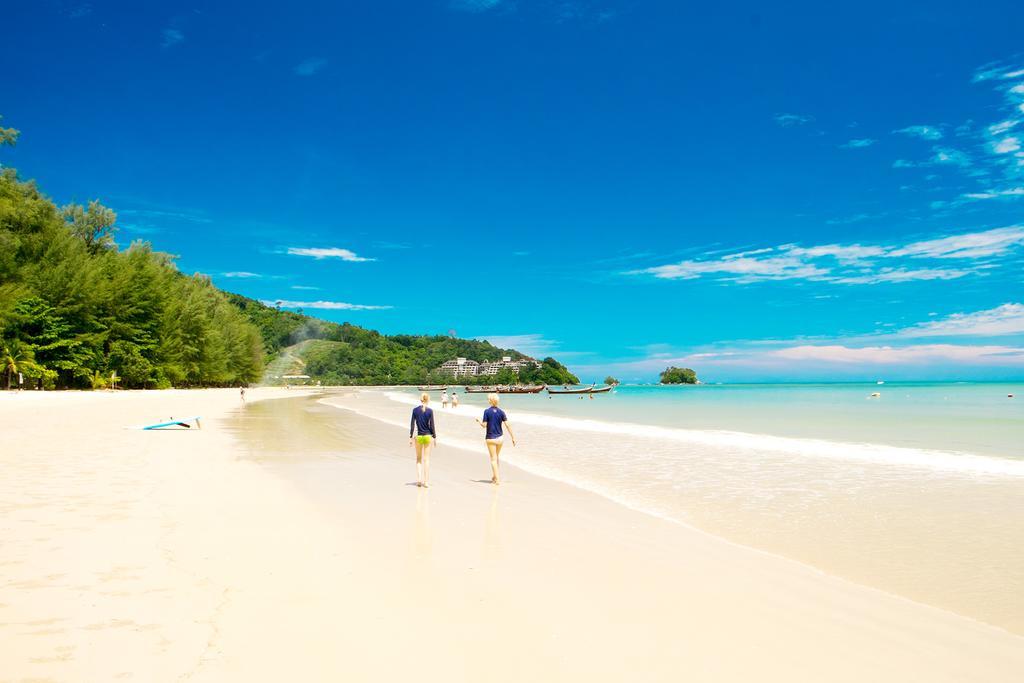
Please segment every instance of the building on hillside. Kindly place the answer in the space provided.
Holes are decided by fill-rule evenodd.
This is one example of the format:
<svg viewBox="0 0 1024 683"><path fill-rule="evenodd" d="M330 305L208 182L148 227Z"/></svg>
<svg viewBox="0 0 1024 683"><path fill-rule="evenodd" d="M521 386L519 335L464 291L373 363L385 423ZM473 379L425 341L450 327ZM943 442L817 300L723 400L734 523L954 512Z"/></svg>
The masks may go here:
<svg viewBox="0 0 1024 683"><path fill-rule="evenodd" d="M518 374L522 368L532 365L538 368L542 365L540 362L532 359L512 360L511 357L503 357L500 362L489 362L485 360L480 366L478 372L479 375L495 375L501 370L507 368Z"/></svg>
<svg viewBox="0 0 1024 683"><path fill-rule="evenodd" d="M478 373L479 364L475 361L464 358L457 358L452 360L446 361L437 369L437 372L451 375L455 377L464 376L476 376Z"/></svg>
<svg viewBox="0 0 1024 683"><path fill-rule="evenodd" d="M541 362L531 359L514 360L506 356L499 361L491 362L486 360L482 363L464 358L458 358L447 361L437 368L436 372L450 375L454 377L467 376L493 376L506 367L518 374L521 368L532 365L537 368L541 367Z"/></svg>

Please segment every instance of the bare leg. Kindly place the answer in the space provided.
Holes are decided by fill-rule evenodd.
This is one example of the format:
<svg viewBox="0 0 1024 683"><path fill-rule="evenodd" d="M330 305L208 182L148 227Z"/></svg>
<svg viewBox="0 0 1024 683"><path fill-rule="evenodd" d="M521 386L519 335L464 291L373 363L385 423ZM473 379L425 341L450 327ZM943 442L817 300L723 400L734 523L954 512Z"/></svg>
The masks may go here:
<svg viewBox="0 0 1024 683"><path fill-rule="evenodd" d="M488 442L487 444L492 472L492 478L491 482L496 485L499 484L499 456L501 448L501 443Z"/></svg>
<svg viewBox="0 0 1024 683"><path fill-rule="evenodd" d="M433 443L429 444L424 444L422 448L423 454L422 458L423 478L423 487L429 487L429 458Z"/></svg>
<svg viewBox="0 0 1024 683"><path fill-rule="evenodd" d="M416 440L415 447L416 458L417 478L417 486L422 486L424 481L423 474L423 453L424 445L417 441Z"/></svg>

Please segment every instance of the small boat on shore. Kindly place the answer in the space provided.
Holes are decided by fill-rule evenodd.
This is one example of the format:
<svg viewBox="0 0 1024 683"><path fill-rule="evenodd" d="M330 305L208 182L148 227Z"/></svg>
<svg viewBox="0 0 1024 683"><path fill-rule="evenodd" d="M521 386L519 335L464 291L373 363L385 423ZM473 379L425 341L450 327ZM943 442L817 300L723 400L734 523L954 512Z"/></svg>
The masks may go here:
<svg viewBox="0 0 1024 683"><path fill-rule="evenodd" d="M554 389L550 387L546 388L549 394L584 394L605 393L611 391L612 386L598 387L592 385L588 387L572 387L564 386L561 388Z"/></svg>
<svg viewBox="0 0 1024 683"><path fill-rule="evenodd" d="M448 385L428 385L426 386L419 386L416 388L420 391L428 392L435 391L443 391L448 389Z"/></svg>
<svg viewBox="0 0 1024 683"><path fill-rule="evenodd" d="M546 385L515 385L511 386L465 386L466 393L488 393L511 394L536 394L544 390Z"/></svg>

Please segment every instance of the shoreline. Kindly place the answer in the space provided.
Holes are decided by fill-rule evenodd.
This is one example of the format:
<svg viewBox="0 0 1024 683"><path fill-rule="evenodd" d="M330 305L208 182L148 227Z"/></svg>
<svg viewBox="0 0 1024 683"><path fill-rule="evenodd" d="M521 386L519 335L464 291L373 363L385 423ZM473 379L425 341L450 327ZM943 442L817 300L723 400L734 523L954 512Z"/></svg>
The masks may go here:
<svg viewBox="0 0 1024 683"><path fill-rule="evenodd" d="M243 411L233 390L208 390L204 395L188 392L61 400L17 411L19 430L12 434L18 457L0 455L6 555L0 562L0 669L9 678L165 681L382 680L403 675L438 680L712 680L1009 680L1024 666L1024 639L970 620L842 582L809 568L630 510L596 495L515 468L500 488L477 483L487 468L484 460L443 444L433 457L432 489L409 487L414 468L404 435L388 425L319 403L327 397L288 390L259 390ZM152 433L121 429L146 414L176 411L179 398L206 415L201 432Z"/></svg>
<svg viewBox="0 0 1024 683"><path fill-rule="evenodd" d="M1009 636L1024 638L1024 634L1016 633L1001 626L978 619L971 616L926 603L895 593L852 581L795 558L738 542L652 509L636 505L610 492L585 486L576 481L550 474L526 469L514 462L504 462L502 466L512 468L522 475L544 479L600 498L632 512L680 527L690 532L703 535L717 542L724 543L747 552L757 553L776 561L787 562L806 570L845 584L851 588L867 590L890 599L894 599L929 610L933 610L958 619L963 619L986 628L992 628ZM330 403L329 398L322 398L317 401L336 409L351 412L367 419L374 419L399 431L400 426L390 421L380 419L351 407ZM463 451L481 456L482 446L473 447L463 441L446 439L445 443Z"/></svg>

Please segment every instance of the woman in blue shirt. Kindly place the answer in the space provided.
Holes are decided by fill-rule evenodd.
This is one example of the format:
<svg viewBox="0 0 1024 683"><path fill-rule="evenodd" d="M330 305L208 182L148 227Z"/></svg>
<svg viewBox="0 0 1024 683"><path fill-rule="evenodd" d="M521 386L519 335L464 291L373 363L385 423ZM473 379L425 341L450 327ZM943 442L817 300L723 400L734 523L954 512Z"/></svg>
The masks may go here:
<svg viewBox="0 0 1024 683"><path fill-rule="evenodd" d="M430 396L426 393L421 393L421 405L413 409L410 426L410 446L415 446L417 469L417 485L425 488L429 487L429 456L432 446L436 440L436 434L433 411L428 406ZM414 430L416 435L414 440Z"/></svg>
<svg viewBox="0 0 1024 683"><path fill-rule="evenodd" d="M478 424L485 429L485 442L488 450L492 472L492 484L499 485L499 458L503 443L503 427L508 429L514 447L516 443L515 438L504 411L498 407L499 395L491 392L488 396L490 407L484 411L483 420L477 420Z"/></svg>

